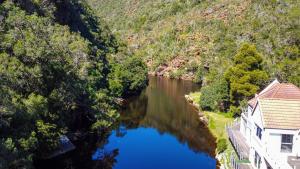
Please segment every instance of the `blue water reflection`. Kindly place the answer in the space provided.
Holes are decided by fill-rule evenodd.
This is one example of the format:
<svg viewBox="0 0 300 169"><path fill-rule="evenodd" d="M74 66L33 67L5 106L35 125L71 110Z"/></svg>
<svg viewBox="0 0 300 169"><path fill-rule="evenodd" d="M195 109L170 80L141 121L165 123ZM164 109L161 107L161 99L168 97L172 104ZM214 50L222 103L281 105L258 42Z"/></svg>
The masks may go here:
<svg viewBox="0 0 300 169"><path fill-rule="evenodd" d="M93 154L93 158L96 159L95 156L102 154L106 151L110 151L117 148L119 153L116 159L114 169L216 169L216 160L205 153L201 152L196 152L192 151L186 143L181 143L173 136L169 134L160 134L156 129L150 128L146 128L140 127L140 128L128 130L126 135L120 138L115 130L109 138L109 142L104 148L104 150L100 148Z"/></svg>
<svg viewBox="0 0 300 169"><path fill-rule="evenodd" d="M104 145L93 151L92 159L96 162L106 162L108 158L109 165L105 165L115 169L215 169L217 164L214 158L215 154L215 139L211 134L203 123L199 121L197 113L194 108L185 101L184 95L195 90L199 90L199 86L187 81L174 80L156 77L150 77L148 87L138 96L129 100L125 108L121 111L121 115L118 126L111 134L108 138L108 142Z"/></svg>

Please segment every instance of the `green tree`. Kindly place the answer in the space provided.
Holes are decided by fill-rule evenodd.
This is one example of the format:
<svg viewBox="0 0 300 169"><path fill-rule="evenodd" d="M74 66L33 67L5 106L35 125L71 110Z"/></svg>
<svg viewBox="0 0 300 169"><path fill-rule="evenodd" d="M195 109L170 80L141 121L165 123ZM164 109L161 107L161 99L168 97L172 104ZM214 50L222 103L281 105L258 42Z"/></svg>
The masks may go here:
<svg viewBox="0 0 300 169"><path fill-rule="evenodd" d="M228 69L225 73L225 77L229 85L230 99L232 106L236 106L236 107L240 106L241 101L248 99L254 96L254 95L261 87L265 85L268 79L268 75L263 69L262 62L263 62L261 54L258 53L255 46L250 44L245 43L241 47L237 52L237 53L233 58L234 65Z"/></svg>
<svg viewBox="0 0 300 169"><path fill-rule="evenodd" d="M200 105L200 107L204 110L223 111L224 111L228 108L229 96L228 86L227 82L223 79L220 79L216 80L210 84L201 88Z"/></svg>
<svg viewBox="0 0 300 169"><path fill-rule="evenodd" d="M144 64L140 58L136 57L130 57L119 63L116 64L116 61L111 61L115 63L113 64L112 65L112 71L110 75L109 84L109 86L112 92L117 96L126 96L134 94L138 92L142 89L147 85L147 77L148 73L146 65Z"/></svg>

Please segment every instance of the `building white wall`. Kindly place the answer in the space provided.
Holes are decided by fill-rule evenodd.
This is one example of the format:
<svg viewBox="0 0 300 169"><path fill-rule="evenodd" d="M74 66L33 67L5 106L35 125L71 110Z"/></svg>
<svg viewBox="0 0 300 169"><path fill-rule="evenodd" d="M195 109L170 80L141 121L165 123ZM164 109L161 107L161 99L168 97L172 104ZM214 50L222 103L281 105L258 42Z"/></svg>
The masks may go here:
<svg viewBox="0 0 300 169"><path fill-rule="evenodd" d="M264 146L263 148L265 137L265 133L263 129L263 123L261 114L260 109L258 104L257 106L254 110L254 111L251 115L251 120L253 125L251 127L251 134L250 153L250 159L249 159L253 167L255 168L255 163L254 165L255 159L254 160L255 152L257 152L261 158L261 162L260 169L266 169L266 165L263 159L264 155ZM259 127L262 129L262 135L260 140L258 136L256 136L256 132L258 126Z"/></svg>
<svg viewBox="0 0 300 169"><path fill-rule="evenodd" d="M242 114L240 122L240 131L243 136L246 137L246 133L247 123L247 119L244 114Z"/></svg>
<svg viewBox="0 0 300 169"><path fill-rule="evenodd" d="M249 105L246 111L247 111L246 113L242 113L241 118L240 131L244 137L245 137L248 144L250 144L251 140L251 129L253 125L253 121L251 119L252 108Z"/></svg>
<svg viewBox="0 0 300 169"><path fill-rule="evenodd" d="M297 140L298 131L296 130L289 130L271 129L266 129L265 132L266 137L265 144L265 155L268 160L274 162L272 162L275 167L273 168L280 167L277 169L291 169L293 168L288 165L287 160L288 156L296 156L298 151L299 143ZM293 144L292 151L291 153L281 152L281 140L282 134L288 134L293 135ZM272 166L271 162L270 163Z"/></svg>
<svg viewBox="0 0 300 169"><path fill-rule="evenodd" d="M297 152L300 147L300 141L297 141L298 130L291 130L269 129L264 129L263 121L262 116L259 105L258 104L253 113L248 113L247 126L251 134L249 139L247 136L247 129L242 131L246 131L242 134L246 137L250 147L250 152L249 159L253 167L256 168L254 164L254 157L256 152L260 155L262 160L260 169L267 169L267 162L274 169L292 169L292 167L288 165L287 160L287 156L296 156ZM293 153L285 153L281 152L281 140L282 134L293 134ZM256 125L262 129L262 136L260 140L256 135ZM240 126L245 125L244 123ZM243 123L242 121L241 119L241 123Z"/></svg>

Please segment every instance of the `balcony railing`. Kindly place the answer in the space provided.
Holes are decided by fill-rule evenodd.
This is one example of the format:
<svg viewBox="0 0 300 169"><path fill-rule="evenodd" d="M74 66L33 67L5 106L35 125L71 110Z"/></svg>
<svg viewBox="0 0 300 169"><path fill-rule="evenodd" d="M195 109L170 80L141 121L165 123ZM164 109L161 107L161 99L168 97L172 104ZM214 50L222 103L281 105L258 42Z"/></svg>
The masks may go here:
<svg viewBox="0 0 300 169"><path fill-rule="evenodd" d="M249 153L250 149L246 142L246 139L242 135L239 130L240 122L238 121L236 121L231 124L227 125L226 126L226 130L229 138L234 148L237 153L239 160L244 160L249 158Z"/></svg>
<svg viewBox="0 0 300 169"><path fill-rule="evenodd" d="M248 160L241 160L237 159L235 155L233 154L235 153L231 153L230 160L230 164L232 168L233 169L252 169L251 165Z"/></svg>

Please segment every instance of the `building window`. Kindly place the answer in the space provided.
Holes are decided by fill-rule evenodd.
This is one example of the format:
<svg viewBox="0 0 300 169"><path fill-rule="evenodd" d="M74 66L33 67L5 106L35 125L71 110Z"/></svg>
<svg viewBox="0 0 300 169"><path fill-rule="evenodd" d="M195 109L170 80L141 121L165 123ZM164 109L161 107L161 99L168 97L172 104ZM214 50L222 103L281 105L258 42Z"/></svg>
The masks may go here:
<svg viewBox="0 0 300 169"><path fill-rule="evenodd" d="M255 150L255 155L254 160L255 166L258 168L256 169L260 169L261 162L261 158L257 152Z"/></svg>
<svg viewBox="0 0 300 169"><path fill-rule="evenodd" d="M281 142L281 152L290 153L292 152L293 142L293 135L283 134L282 133Z"/></svg>
<svg viewBox="0 0 300 169"><path fill-rule="evenodd" d="M256 135L260 140L262 136L262 130L257 124L256 127Z"/></svg>

